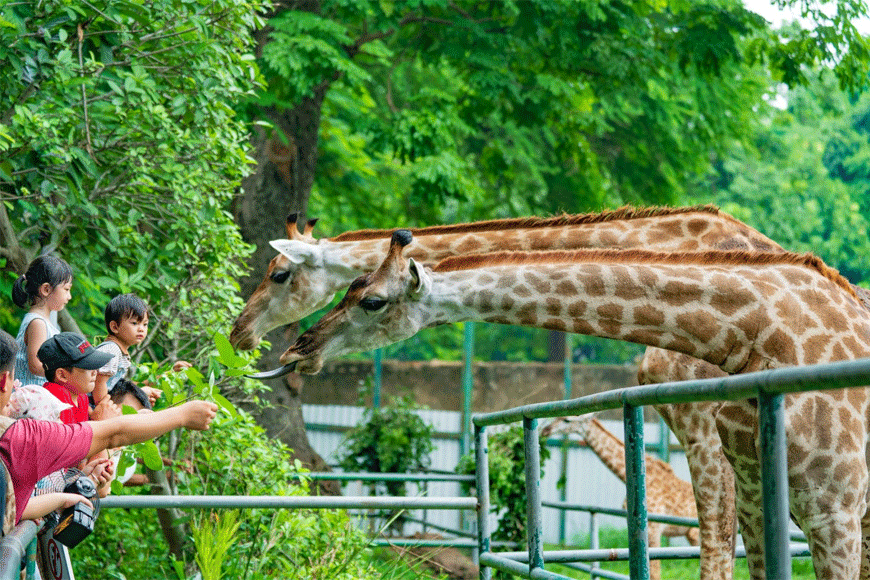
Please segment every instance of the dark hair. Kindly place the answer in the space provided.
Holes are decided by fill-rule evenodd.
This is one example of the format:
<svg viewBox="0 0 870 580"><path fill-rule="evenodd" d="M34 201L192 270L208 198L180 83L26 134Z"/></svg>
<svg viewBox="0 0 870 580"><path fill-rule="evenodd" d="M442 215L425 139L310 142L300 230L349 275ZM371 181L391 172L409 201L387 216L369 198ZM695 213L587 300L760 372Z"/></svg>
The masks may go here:
<svg viewBox="0 0 870 580"><path fill-rule="evenodd" d="M121 378L113 386L110 392L110 396L113 402L119 405L125 394L132 394L142 405L145 409L153 409L148 397L141 388L130 380Z"/></svg>
<svg viewBox="0 0 870 580"><path fill-rule="evenodd" d="M113 334L110 328L110 322L114 322L119 323L128 318L133 318L140 320L144 318L148 312L147 304L139 297L132 293L115 296L106 306L104 316L106 328L109 335Z"/></svg>
<svg viewBox="0 0 870 580"><path fill-rule="evenodd" d="M28 303L32 305L35 298L39 297L39 287L48 282L53 289L63 283L71 281L73 277L72 269L67 262L60 258L52 255L47 254L38 257L31 262L26 272L17 279L13 285L12 292L12 299L16 305L23 308L27 307Z"/></svg>
<svg viewBox="0 0 870 580"><path fill-rule="evenodd" d="M14 370L16 356L19 350L19 346L15 339L7 332L1 329L0 330L0 373Z"/></svg>

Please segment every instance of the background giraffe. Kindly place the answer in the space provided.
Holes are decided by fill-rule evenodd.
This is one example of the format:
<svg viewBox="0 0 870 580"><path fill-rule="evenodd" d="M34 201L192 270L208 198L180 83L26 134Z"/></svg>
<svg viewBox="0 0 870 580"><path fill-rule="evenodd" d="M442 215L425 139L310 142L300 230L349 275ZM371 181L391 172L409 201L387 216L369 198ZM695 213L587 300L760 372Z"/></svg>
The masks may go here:
<svg viewBox="0 0 870 580"><path fill-rule="evenodd" d="M430 270L404 258L401 249L411 241L409 232L397 232L389 253L378 271L354 281L341 303L299 338L281 358L288 371L295 364L300 372L317 372L325 359L378 347L409 337L423 328L466 320L476 320L541 327L635 342L677 351L717 365L728 374L870 356L870 314L847 281L813 255L732 252L663 253L639 251L595 250L568 252L507 253L449 258ZM861 525L866 513L868 399L866 389L844 389L785 396L792 515L808 536L817 577L852 580L870 571ZM738 503L753 576L763 577L763 549L756 534L763 528L760 510L760 469L753 430L757 430L757 419L750 403L723 403L718 425L738 476Z"/></svg>
<svg viewBox="0 0 870 580"><path fill-rule="evenodd" d="M767 237L712 206L676 208L626 208L594 214L564 215L551 218L527 218L489 221L414 229L414 242L406 251L408 256L428 265L447 257L507 250L516 251L606 247L658 249L662 250L739 249L778 253L784 250ZM266 331L298 320L328 303L337 291L349 285L356 276L375 270L385 255L393 230L365 230L345 233L335 238L316 240L312 237L313 220L300 235L293 214L287 221L287 239L272 242L280 253L270 263L268 272L237 319L229 339L240 348L253 348ZM720 403L703 402L678 405L655 406L684 448L695 488L701 535L701 578L725 580L732 578L735 528L733 473L721 449L721 443L713 418ZM649 348L639 365L638 382L642 384L690 379L725 374L713 365L675 353Z"/></svg>
<svg viewBox="0 0 870 580"><path fill-rule="evenodd" d="M647 511L652 514L667 515L697 519L695 500L691 483L677 477L670 465L657 458L645 453ZM558 434L579 434L585 441L589 447L622 482L626 483L625 444L612 433L596 418L560 417L550 422L541 432L541 437L552 437ZM674 537L685 536L691 545L699 545L699 528L652 522L648 523L649 547L661 547L661 536ZM657 580L661 579L661 565L659 560L651 560L650 565L650 580Z"/></svg>

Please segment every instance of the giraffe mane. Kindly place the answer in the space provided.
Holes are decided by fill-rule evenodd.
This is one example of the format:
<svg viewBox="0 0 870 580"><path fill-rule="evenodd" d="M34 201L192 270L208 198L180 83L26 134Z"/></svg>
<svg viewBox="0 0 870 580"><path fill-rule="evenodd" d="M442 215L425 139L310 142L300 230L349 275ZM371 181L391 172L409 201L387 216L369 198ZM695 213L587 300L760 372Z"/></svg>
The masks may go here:
<svg viewBox="0 0 870 580"><path fill-rule="evenodd" d="M660 252L636 249L623 250L615 249L585 249L581 250L526 252L500 252L485 254L454 256L446 258L432 267L432 271L439 272L466 270L490 266L499 266L586 262L591 263L633 263L713 266L718 265L790 265L801 266L813 270L842 288L854 298L858 299L855 287L835 269L827 265L818 257L811 253L794 253L790 252L774 253L739 251Z"/></svg>
<svg viewBox="0 0 870 580"><path fill-rule="evenodd" d="M610 210L597 213L575 214L564 214L548 217L530 217L501 219L467 223L432 226L420 228L408 228L414 236L440 235L503 230L543 228L599 223L616 221L658 217L700 212L713 214L736 221L739 221L720 211L718 207L709 204L674 208L658 206L640 208L625 206L615 210ZM346 232L330 239L330 241L337 242L357 241L375 239L390 238L396 228L391 229L369 229Z"/></svg>

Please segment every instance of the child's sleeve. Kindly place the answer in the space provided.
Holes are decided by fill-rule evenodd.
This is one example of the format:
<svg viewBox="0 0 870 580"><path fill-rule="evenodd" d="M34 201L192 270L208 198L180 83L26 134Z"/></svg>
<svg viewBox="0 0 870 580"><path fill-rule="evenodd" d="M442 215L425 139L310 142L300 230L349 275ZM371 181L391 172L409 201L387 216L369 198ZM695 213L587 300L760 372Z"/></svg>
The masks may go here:
<svg viewBox="0 0 870 580"><path fill-rule="evenodd" d="M99 375L113 376L118 371L120 356L120 352L112 341L108 341L95 348L98 350L106 353L112 355L113 358L97 371Z"/></svg>

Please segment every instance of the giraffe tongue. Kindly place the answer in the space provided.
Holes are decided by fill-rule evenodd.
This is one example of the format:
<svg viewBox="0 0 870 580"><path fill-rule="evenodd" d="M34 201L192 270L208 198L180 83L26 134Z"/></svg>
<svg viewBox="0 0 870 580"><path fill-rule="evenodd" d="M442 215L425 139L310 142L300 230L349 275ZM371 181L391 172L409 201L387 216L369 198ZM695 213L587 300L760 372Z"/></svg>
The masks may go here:
<svg viewBox="0 0 870 580"><path fill-rule="evenodd" d="M295 370L298 361L294 361L276 369L245 375L247 378L262 379L260 380L275 378L286 375Z"/></svg>

